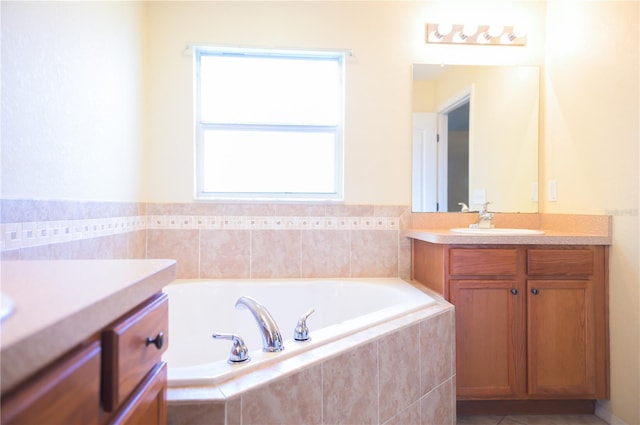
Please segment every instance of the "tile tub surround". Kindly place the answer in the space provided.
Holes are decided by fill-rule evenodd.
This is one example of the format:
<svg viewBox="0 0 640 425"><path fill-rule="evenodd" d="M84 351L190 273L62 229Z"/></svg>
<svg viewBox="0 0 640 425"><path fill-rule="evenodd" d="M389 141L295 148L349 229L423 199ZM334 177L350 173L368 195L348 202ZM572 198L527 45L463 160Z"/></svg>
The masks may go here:
<svg viewBox="0 0 640 425"><path fill-rule="evenodd" d="M455 424L454 312L450 304L442 302L281 362L261 370L212 387L170 388L168 392L168 421L169 425L192 424L246 425L251 424L390 424Z"/></svg>
<svg viewBox="0 0 640 425"><path fill-rule="evenodd" d="M177 204L88 203L56 201L2 200L2 259L147 258L173 258L178 260L178 278L362 277L410 277L410 241L400 233L410 222L409 208L404 206L336 205L187 203Z"/></svg>

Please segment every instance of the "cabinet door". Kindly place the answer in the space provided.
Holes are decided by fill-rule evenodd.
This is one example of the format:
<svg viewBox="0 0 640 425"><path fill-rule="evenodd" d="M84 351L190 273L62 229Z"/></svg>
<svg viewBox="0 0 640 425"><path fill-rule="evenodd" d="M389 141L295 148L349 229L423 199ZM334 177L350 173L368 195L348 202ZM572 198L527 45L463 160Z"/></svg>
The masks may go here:
<svg viewBox="0 0 640 425"><path fill-rule="evenodd" d="M529 354L528 364L529 378L529 391L531 395L578 396L587 398L596 395L596 359L593 286L593 282L589 280L528 280L527 285L528 336Z"/></svg>
<svg viewBox="0 0 640 425"><path fill-rule="evenodd" d="M526 294L522 293L515 280L451 280L450 285L451 294L450 301L455 305L456 323L456 378L457 394L459 399L511 397L526 392L525 369L525 340L524 307Z"/></svg>

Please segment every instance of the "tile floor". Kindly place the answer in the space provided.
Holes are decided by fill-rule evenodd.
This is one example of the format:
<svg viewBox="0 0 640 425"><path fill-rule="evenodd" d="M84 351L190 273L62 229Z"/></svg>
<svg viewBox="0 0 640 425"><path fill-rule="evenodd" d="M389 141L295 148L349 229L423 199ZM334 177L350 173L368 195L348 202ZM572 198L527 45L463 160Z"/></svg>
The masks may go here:
<svg viewBox="0 0 640 425"><path fill-rule="evenodd" d="M594 415L510 415L506 416L492 415L475 415L471 416L458 416L457 421L457 425L605 425L608 423Z"/></svg>

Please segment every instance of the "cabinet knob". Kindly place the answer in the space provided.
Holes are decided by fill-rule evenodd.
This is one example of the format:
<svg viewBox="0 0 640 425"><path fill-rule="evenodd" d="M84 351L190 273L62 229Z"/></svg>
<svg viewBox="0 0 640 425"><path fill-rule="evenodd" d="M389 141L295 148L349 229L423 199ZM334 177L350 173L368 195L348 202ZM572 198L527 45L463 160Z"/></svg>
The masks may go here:
<svg viewBox="0 0 640 425"><path fill-rule="evenodd" d="M533 291L531 291L533 295L537 295L539 294L539 290L535 288L533 289L531 290Z"/></svg>
<svg viewBox="0 0 640 425"><path fill-rule="evenodd" d="M518 290L514 288L510 290L511 294L516 295L518 294Z"/></svg>
<svg viewBox="0 0 640 425"><path fill-rule="evenodd" d="M146 344L144 345L148 346L152 344L156 346L157 349L161 349L163 347L164 341L164 334L161 330L156 336L155 338L147 337Z"/></svg>

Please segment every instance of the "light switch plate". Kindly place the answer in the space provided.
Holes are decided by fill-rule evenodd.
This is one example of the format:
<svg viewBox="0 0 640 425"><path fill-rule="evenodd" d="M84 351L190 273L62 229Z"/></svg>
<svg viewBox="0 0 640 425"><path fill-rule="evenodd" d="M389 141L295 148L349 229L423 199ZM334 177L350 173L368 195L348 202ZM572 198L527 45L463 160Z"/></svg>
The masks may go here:
<svg viewBox="0 0 640 425"><path fill-rule="evenodd" d="M473 194L473 202L471 203L478 204L483 204L487 202L486 199L486 189L484 188L480 188L478 189L474 189Z"/></svg>

